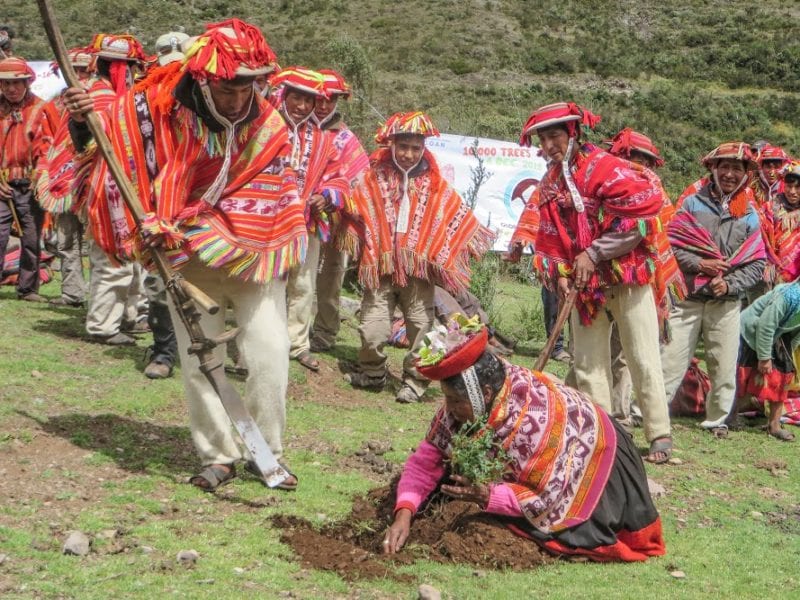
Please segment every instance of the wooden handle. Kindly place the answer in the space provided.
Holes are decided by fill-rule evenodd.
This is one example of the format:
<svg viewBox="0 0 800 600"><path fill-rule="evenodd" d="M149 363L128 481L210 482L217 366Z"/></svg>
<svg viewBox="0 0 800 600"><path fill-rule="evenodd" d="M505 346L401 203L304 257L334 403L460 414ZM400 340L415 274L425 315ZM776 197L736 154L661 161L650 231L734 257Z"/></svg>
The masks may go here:
<svg viewBox="0 0 800 600"><path fill-rule="evenodd" d="M204 310L209 314L213 315L219 312L220 306L204 292L199 288L182 278L180 280L180 284L182 291Z"/></svg>
<svg viewBox="0 0 800 600"><path fill-rule="evenodd" d="M575 303L577 296L577 288L571 288L559 310L556 321L549 337L544 347L540 353L533 368L534 371L542 371L548 361L556 342L562 331L565 323Z"/></svg>

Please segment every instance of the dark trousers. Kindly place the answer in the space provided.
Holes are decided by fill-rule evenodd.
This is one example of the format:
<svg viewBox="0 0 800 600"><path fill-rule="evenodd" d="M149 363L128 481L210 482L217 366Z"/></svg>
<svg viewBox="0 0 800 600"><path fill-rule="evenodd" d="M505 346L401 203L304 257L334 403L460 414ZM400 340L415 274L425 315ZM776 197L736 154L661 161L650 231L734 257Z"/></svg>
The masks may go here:
<svg viewBox="0 0 800 600"><path fill-rule="evenodd" d="M13 180L9 182L12 192L12 202L22 230L20 240L21 244L20 265L17 287L18 296L37 292L39 288L40 239L44 213L36 202L28 180ZM5 260L5 256L13 221L13 214L7 200L0 200L0 271Z"/></svg>
<svg viewBox="0 0 800 600"><path fill-rule="evenodd" d="M148 360L173 367L176 361L177 349L177 343L174 328L169 310L166 290L162 279L159 275L151 273L146 276L145 285L149 302L148 324L151 329L153 338L153 344L150 348L150 356Z"/></svg>
<svg viewBox="0 0 800 600"><path fill-rule="evenodd" d="M545 330L548 338L551 334L557 318L559 310L559 301L557 292L551 292L545 286L541 286L541 297L543 306ZM563 350L563 329L553 348L553 354Z"/></svg>

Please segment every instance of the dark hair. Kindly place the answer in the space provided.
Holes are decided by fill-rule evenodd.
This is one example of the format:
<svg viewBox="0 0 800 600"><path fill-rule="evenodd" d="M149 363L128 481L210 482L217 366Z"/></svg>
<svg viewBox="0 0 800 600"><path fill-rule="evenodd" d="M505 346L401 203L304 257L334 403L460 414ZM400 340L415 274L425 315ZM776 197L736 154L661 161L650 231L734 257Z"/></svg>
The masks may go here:
<svg viewBox="0 0 800 600"><path fill-rule="evenodd" d="M475 370L481 388L487 384L491 387L493 397L499 392L502 387L505 380L505 370L502 363L495 355L488 351L483 353L473 366ZM460 373L441 381L443 382L463 397L467 397L467 390L463 379Z"/></svg>
<svg viewBox="0 0 800 600"><path fill-rule="evenodd" d="M96 66L97 74L102 77L106 78L110 78L110 69L111 61L101 57L97 57L96 62Z"/></svg>

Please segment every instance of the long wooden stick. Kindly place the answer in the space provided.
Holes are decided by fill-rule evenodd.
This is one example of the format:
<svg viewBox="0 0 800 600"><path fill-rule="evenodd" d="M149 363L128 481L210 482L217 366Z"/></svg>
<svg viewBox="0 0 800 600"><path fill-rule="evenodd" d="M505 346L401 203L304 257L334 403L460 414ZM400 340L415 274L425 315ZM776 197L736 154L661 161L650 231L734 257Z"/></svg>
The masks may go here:
<svg viewBox="0 0 800 600"><path fill-rule="evenodd" d="M547 363L557 340L561 334L566 321L575 303L577 296L577 289L573 287L568 293L559 310L556 321L549 337L544 347L540 353L533 368L534 371L541 371Z"/></svg>

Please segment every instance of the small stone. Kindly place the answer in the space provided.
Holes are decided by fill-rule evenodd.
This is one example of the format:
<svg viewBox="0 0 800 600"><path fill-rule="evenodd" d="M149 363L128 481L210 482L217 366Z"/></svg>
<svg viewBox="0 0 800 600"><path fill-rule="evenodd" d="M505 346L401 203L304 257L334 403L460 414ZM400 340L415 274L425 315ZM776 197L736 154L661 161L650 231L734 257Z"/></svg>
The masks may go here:
<svg viewBox="0 0 800 600"><path fill-rule="evenodd" d="M672 457L668 459L667 463L671 465L682 465L683 461L679 458L675 457Z"/></svg>
<svg viewBox="0 0 800 600"><path fill-rule="evenodd" d="M677 517L676 522L679 526L685 526L689 523L688 522L686 519L678 518Z"/></svg>
<svg viewBox="0 0 800 600"><path fill-rule="evenodd" d="M154 548L149 546L142 546L141 545L140 550L143 554L151 554L154 552Z"/></svg>
<svg viewBox="0 0 800 600"><path fill-rule="evenodd" d="M234 573L238 574L242 574L245 573L245 569L240 567L234 567L233 569Z"/></svg>
<svg viewBox="0 0 800 600"><path fill-rule="evenodd" d="M735 466L740 469L744 469L748 467L746 465L742 463L739 463Z"/></svg>
<svg viewBox="0 0 800 600"><path fill-rule="evenodd" d="M278 597L281 598L294 598L295 594L291 591L282 591L278 593Z"/></svg>
<svg viewBox="0 0 800 600"><path fill-rule="evenodd" d="M212 585L215 583L215 579L211 578L209 579L205 579L197 580L196 583L199 584L203 584Z"/></svg>
<svg viewBox="0 0 800 600"><path fill-rule="evenodd" d="M179 551L176 557L176 561L181 564L185 566L190 567L195 565L200 556L198 552L193 549L188 550L183 550Z"/></svg>
<svg viewBox="0 0 800 600"><path fill-rule="evenodd" d="M315 515L318 520L322 521L327 519L327 515L324 513L316 513L316 515Z"/></svg>
<svg viewBox="0 0 800 600"><path fill-rule="evenodd" d="M418 596L419 600L441 600L441 594L439 590L430 585L426 584L421 584L418 589Z"/></svg>
<svg viewBox="0 0 800 600"><path fill-rule="evenodd" d="M761 518L764 516L763 513L754 510L750 512L750 516L754 518Z"/></svg>
<svg viewBox="0 0 800 600"><path fill-rule="evenodd" d="M662 485L652 479L648 478L647 480L649 491L652 497L657 498L661 497L666 495L666 488Z"/></svg>
<svg viewBox="0 0 800 600"><path fill-rule="evenodd" d="M670 574L673 578L680 579L686 579L686 575L683 571L677 570L670 572Z"/></svg>
<svg viewBox="0 0 800 600"><path fill-rule="evenodd" d="M85 556L89 554L90 544L89 538L83 533L79 531L72 531L69 534L62 548L62 553L68 555Z"/></svg>
<svg viewBox="0 0 800 600"><path fill-rule="evenodd" d="M43 374L38 370L32 370L30 374L32 378L39 379L43 378Z"/></svg>
<svg viewBox="0 0 800 600"><path fill-rule="evenodd" d="M120 534L119 530L115 529L107 529L109 530L104 530L98 533L95 537L99 539L105 539L112 540L119 536Z"/></svg>

